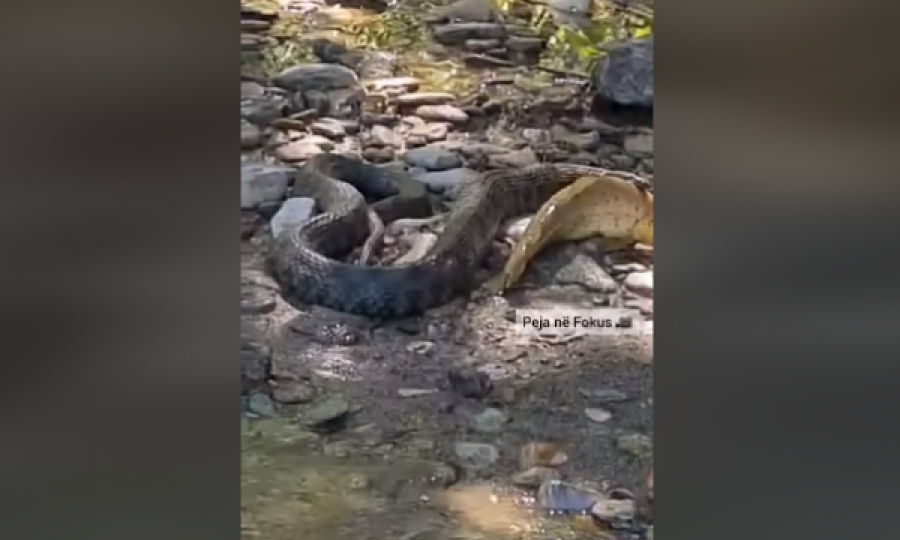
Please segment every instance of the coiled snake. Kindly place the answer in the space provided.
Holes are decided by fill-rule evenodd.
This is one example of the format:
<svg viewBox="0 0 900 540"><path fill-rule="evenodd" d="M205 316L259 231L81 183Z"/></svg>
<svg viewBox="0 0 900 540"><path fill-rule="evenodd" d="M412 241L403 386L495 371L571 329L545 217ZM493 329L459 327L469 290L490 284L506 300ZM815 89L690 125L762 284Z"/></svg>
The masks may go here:
<svg viewBox="0 0 900 540"><path fill-rule="evenodd" d="M333 154L323 154L307 163L298 173L293 194L314 198L322 212L301 226L286 230L273 240L269 253L269 266L276 279L302 302L324 306L340 311L384 319L417 315L430 308L441 305L475 288L475 276L502 222L510 218L536 212L554 193L582 177L608 174L607 170L581 165L558 163L536 165L515 169L491 171L460 186L455 205L449 215L442 235L421 260L407 265L380 267L354 265L338 261L366 240L370 231L366 200L359 190L377 191L392 197L371 207L385 220L423 213L424 187L402 173Z"/></svg>

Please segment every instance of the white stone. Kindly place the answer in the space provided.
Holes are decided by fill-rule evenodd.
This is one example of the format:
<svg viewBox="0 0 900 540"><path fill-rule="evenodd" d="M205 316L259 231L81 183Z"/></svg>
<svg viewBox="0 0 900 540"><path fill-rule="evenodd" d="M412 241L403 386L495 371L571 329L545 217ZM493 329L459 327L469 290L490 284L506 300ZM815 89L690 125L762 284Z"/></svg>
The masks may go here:
<svg viewBox="0 0 900 540"><path fill-rule="evenodd" d="M652 269L641 272L632 272L624 279L624 284L627 289L641 296L652 298L654 289L653 281L654 281Z"/></svg>
<svg viewBox="0 0 900 540"><path fill-rule="evenodd" d="M253 162L241 164L241 209L254 209L265 203L275 202L283 198L286 193L289 183L295 172L293 168L275 166Z"/></svg>
<svg viewBox="0 0 900 540"><path fill-rule="evenodd" d="M273 237L276 237L287 228L302 225L312 217L315 207L315 200L310 198L296 197L287 200L271 219L270 224Z"/></svg>

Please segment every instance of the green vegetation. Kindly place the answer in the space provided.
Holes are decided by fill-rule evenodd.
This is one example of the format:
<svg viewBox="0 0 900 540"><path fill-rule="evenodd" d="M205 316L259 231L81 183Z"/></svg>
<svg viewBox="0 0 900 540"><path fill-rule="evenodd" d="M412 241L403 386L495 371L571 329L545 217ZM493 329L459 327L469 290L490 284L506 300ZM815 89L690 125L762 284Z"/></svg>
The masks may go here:
<svg viewBox="0 0 900 540"><path fill-rule="evenodd" d="M440 6L448 4L449 0L408 1L379 13L358 9L326 8L314 15L303 18L283 12L271 33L279 42L265 50L260 68L264 74L270 75L298 62L315 59L302 40L312 37L325 37L340 42L354 50L376 50L397 52L403 56L406 74L417 76L426 82L426 89L438 89L450 91L464 91L472 82L472 73L457 60L449 59L436 62L426 54L431 42L428 29L422 22L423 16ZM548 8L531 0L496 0L498 8L508 20L521 22L533 29L545 40L546 50L539 64L544 67L587 75L602 53L604 45L615 39L644 36L652 32L653 15L652 8L633 8L627 13L615 9L601 0L594 0L592 23L584 29L556 24ZM271 0L242 0L245 6L269 12L280 12L277 4Z"/></svg>

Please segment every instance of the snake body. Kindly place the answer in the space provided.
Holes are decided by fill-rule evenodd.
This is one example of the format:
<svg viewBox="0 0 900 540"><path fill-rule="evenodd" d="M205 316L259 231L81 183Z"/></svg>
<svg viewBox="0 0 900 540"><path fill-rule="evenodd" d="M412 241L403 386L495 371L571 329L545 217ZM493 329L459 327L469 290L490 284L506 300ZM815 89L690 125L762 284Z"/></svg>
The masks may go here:
<svg viewBox="0 0 900 540"><path fill-rule="evenodd" d="M285 230L273 240L269 254L270 268L277 280L302 302L319 305L344 312L384 319L418 315L475 288L475 276L502 222L508 219L537 211L553 194L581 177L608 173L605 169L573 164L542 164L515 169L491 171L460 186L455 205L437 242L418 262L388 267L358 266L337 261L366 240L370 230L366 201L358 189L385 191L398 198L398 189L390 185L403 175L351 159L327 154L303 166L295 182L294 195L313 197L323 212L302 225ZM372 207L385 220L395 219L416 205L414 198L389 199ZM406 190L414 190L406 180Z"/></svg>

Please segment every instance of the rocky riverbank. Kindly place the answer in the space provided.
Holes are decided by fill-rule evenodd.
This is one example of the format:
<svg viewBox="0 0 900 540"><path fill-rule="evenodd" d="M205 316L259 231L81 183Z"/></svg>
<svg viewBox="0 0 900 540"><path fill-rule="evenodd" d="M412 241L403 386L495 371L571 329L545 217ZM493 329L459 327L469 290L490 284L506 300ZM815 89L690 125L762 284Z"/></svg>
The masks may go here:
<svg viewBox="0 0 900 540"><path fill-rule="evenodd" d="M456 66L451 78L426 77L428 70L410 68L405 52L346 47L320 31L304 42L305 52L273 73L249 72L241 80L242 366L244 424L243 537L327 539L620 538L653 537L646 486L652 451L652 346L649 336L568 338L522 335L509 319L510 309L566 303L587 306L632 306L652 320L652 265L622 253L607 254L591 241L558 246L537 258L520 287L502 299L475 293L418 318L381 324L317 307L290 304L265 272L261 256L274 231L312 216L314 203L290 196L291 171L322 151L352 154L386 167L403 167L430 188L437 206L451 209L457 185L488 169L516 167L544 161L569 161L653 175L652 40L621 43L594 69L591 89L558 73L534 69L546 47L546 39L467 0L418 23L428 38L432 65ZM438 221L413 230L389 231L378 259L382 265L413 258L442 232ZM248 16L242 26L242 52L250 54L269 42L276 19ZM525 221L518 220L506 226L483 276L497 272ZM329 6L297 3L290 6L316 29ZM472 62L489 57L506 63Z"/></svg>

